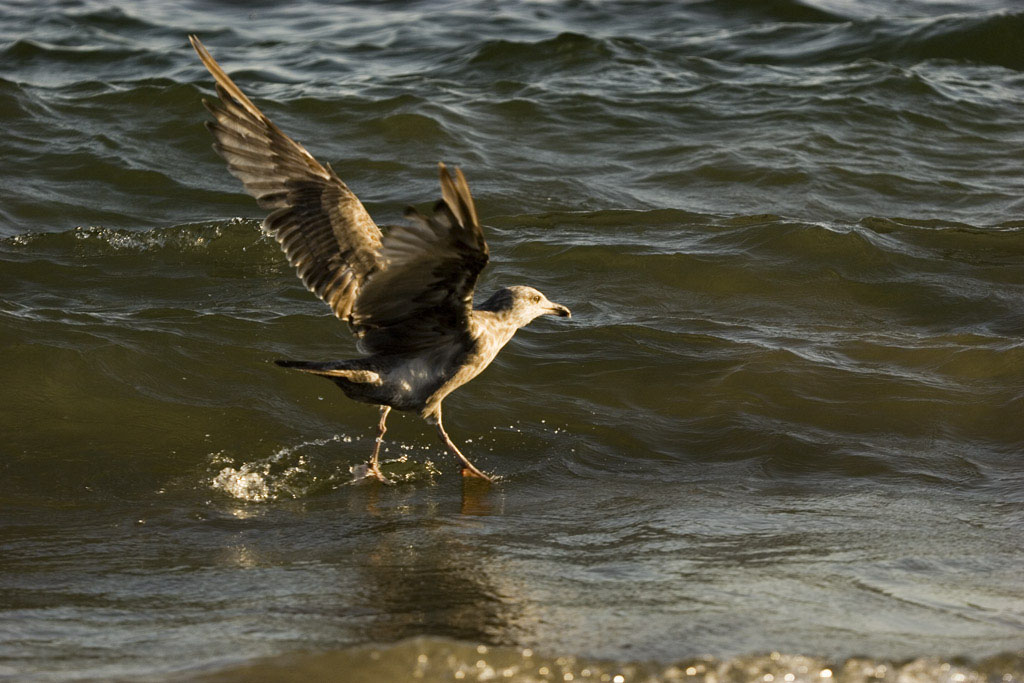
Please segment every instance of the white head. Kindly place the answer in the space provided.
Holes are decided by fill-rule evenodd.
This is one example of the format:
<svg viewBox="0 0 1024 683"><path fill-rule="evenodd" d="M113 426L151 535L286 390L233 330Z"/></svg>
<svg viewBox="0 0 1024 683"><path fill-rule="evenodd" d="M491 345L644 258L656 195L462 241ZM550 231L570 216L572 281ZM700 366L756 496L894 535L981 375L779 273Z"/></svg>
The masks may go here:
<svg viewBox="0 0 1024 683"><path fill-rule="evenodd" d="M571 317L571 312L567 307L550 301L545 295L536 289L528 286L513 286L499 290L479 307L483 310L488 310L496 312L508 313L519 327L526 325L536 318L542 315L556 315L560 317Z"/></svg>

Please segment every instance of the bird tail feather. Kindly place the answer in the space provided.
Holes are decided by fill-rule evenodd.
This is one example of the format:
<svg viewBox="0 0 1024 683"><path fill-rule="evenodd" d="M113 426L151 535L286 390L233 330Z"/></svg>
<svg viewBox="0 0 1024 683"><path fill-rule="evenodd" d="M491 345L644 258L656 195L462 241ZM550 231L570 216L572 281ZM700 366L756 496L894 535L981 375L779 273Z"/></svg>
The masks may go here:
<svg viewBox="0 0 1024 683"><path fill-rule="evenodd" d="M274 360L275 364L281 367L289 368L331 379L342 379L352 383L380 385L382 381L378 373L370 370L355 368L344 362L326 362L283 360Z"/></svg>

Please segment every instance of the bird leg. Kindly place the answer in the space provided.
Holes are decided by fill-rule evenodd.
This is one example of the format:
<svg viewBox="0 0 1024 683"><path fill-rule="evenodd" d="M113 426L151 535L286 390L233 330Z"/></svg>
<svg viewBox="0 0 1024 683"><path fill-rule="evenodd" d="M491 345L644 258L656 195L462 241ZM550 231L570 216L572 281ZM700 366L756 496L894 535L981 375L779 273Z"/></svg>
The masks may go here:
<svg viewBox="0 0 1024 683"><path fill-rule="evenodd" d="M386 429L385 421L391 409L391 406L382 405L380 407L381 411L376 440L374 450L368 465L369 474L373 476L380 481L387 484L392 482L384 476L379 467L378 460L381 446Z"/></svg>
<svg viewBox="0 0 1024 683"><path fill-rule="evenodd" d="M462 468L461 470L463 477L477 477L489 482L493 479L485 474L477 468L465 457L451 440L445 431L441 419L440 411L438 409L436 427L439 435L446 448L452 453L460 459Z"/></svg>

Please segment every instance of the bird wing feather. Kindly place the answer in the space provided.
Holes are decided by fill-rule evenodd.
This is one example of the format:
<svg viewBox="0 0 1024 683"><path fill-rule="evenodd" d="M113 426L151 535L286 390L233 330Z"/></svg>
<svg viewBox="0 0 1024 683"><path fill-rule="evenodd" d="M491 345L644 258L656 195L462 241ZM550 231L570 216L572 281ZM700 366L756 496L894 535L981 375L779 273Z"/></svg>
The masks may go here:
<svg viewBox="0 0 1024 683"><path fill-rule="evenodd" d="M417 352L448 344L471 333L469 320L472 310L473 292L479 276L489 259L489 250L464 176L458 168L453 179L444 164L439 164L442 199L435 204L433 214L426 216L411 208L405 213L411 224L391 227L383 241L383 255L387 265L367 281L358 294L353 309L352 322L362 349L368 353L391 354Z"/></svg>
<svg viewBox="0 0 1024 683"><path fill-rule="evenodd" d="M227 75L195 36L190 36L190 41L203 63L215 79L219 101L204 100L204 104L216 120L206 123L215 138L214 148L227 161L230 172L241 180L247 192L256 198L261 207L273 210L263 222L263 229L278 242L306 287L327 303L338 317L352 321L351 314L359 289L368 278L383 267L382 234L359 200L329 166L321 165L300 145L284 133L259 110Z"/></svg>

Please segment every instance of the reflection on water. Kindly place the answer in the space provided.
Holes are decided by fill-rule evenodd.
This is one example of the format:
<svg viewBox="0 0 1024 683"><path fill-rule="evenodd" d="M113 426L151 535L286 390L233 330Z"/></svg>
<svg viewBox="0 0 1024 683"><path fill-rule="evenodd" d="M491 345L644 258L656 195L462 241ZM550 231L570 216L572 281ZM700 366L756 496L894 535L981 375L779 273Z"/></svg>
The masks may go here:
<svg viewBox="0 0 1024 683"><path fill-rule="evenodd" d="M503 498L500 492L487 482L465 477L462 484L462 500L461 511L463 515L484 517L494 514L501 514Z"/></svg>
<svg viewBox="0 0 1024 683"><path fill-rule="evenodd" d="M357 492L365 499L367 514L383 522L390 531L376 534L364 551L363 562L356 567L359 591L353 604L344 606L345 611L353 609L374 614L365 627L365 636L375 642L391 642L423 634L491 644L511 644L516 642L512 626L517 620L517 604L522 597L501 592L492 579L493 574L501 574L501 560L491 546L473 542L474 536L452 531L457 527L465 528L465 523L435 502L413 511L410 505L396 501L389 487L373 484ZM462 479L462 513L477 516L490 514L500 494L485 482ZM426 524L412 522L412 512L433 520ZM387 494L388 502L383 505L382 494Z"/></svg>
<svg viewBox="0 0 1024 683"><path fill-rule="evenodd" d="M240 568L252 568L257 566L262 562L256 550L248 546L242 545L236 545L225 548L223 552L219 555L219 563L225 565Z"/></svg>

